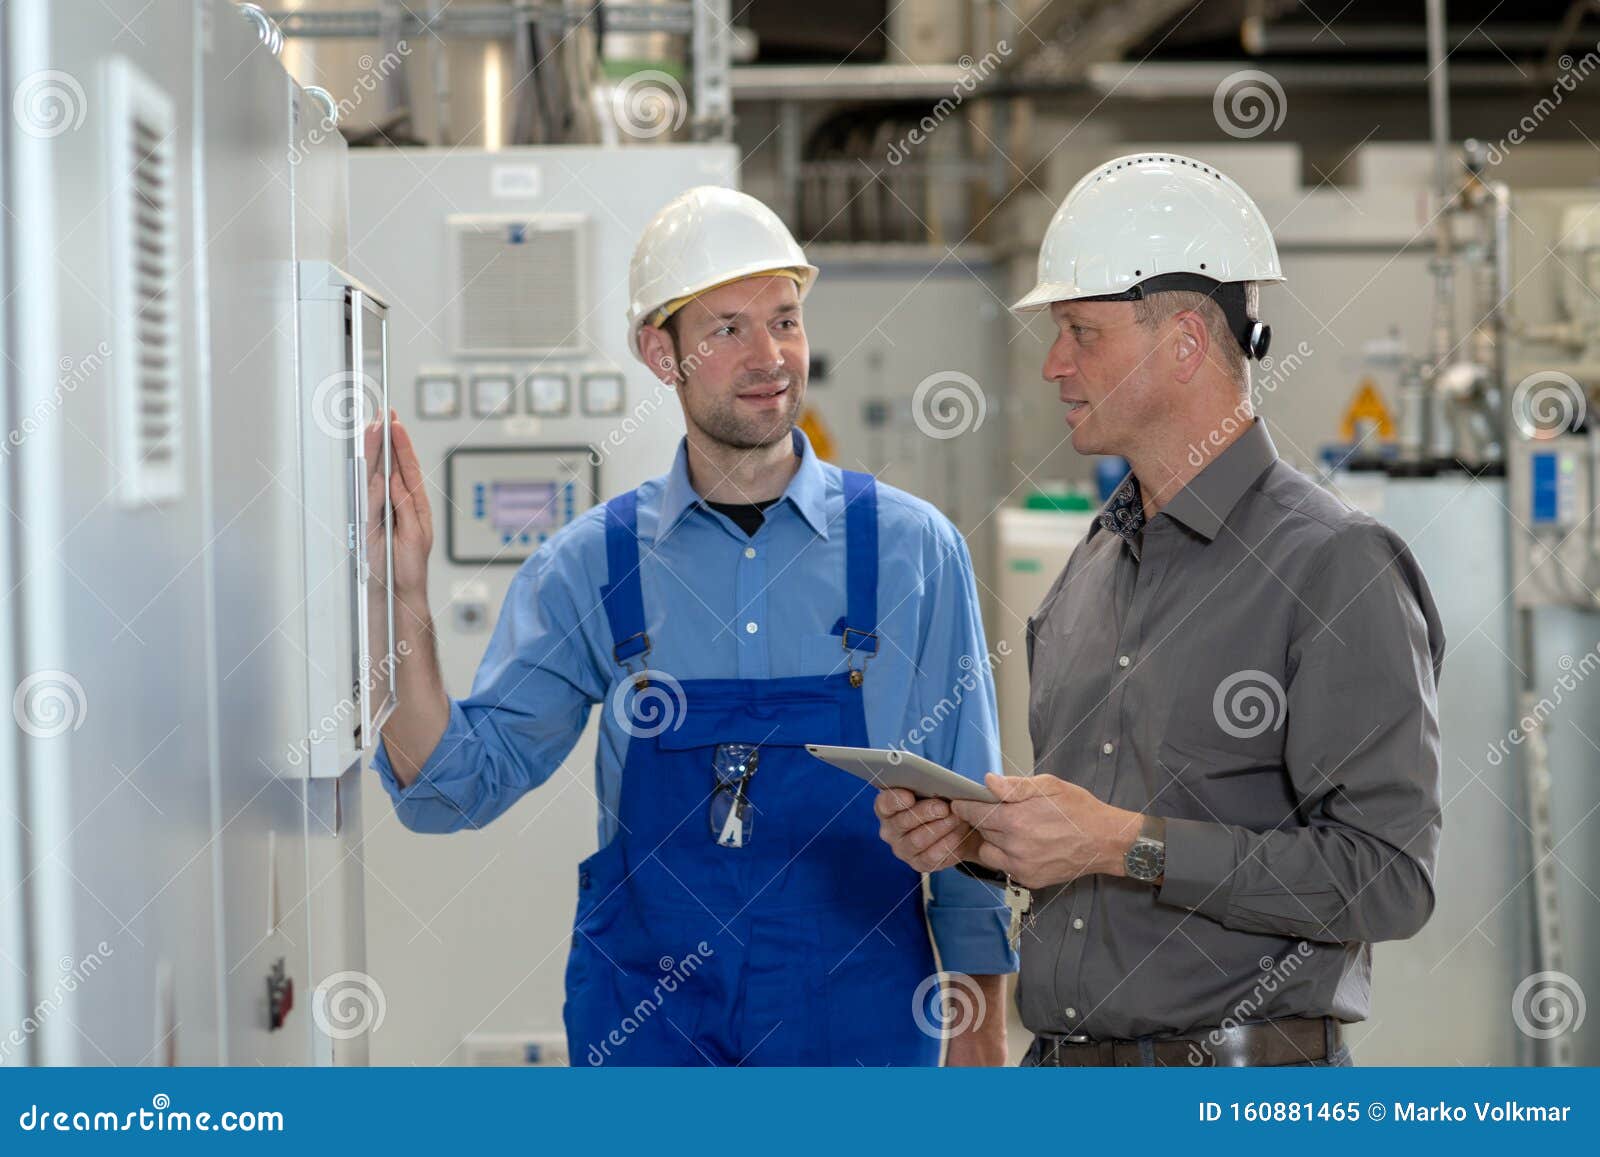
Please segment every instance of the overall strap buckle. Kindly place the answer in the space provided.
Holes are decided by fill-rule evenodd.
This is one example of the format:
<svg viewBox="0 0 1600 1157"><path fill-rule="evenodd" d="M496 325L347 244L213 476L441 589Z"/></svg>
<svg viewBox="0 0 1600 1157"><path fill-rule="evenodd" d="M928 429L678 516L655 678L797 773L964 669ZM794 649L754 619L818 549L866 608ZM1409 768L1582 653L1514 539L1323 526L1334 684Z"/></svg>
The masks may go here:
<svg viewBox="0 0 1600 1157"><path fill-rule="evenodd" d="M645 673L648 669L648 656L652 649L648 634L644 631L639 631L619 641L613 648L613 658L630 676L634 676L636 688L642 691L649 686L649 678ZM636 659L639 663L639 667L636 671L633 664Z"/></svg>

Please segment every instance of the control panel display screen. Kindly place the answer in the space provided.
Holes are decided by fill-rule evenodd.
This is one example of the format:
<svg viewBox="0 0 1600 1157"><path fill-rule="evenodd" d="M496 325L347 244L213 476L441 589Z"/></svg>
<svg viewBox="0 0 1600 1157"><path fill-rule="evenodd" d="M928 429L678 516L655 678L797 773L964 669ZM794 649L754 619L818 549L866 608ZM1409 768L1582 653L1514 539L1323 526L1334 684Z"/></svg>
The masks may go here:
<svg viewBox="0 0 1600 1157"><path fill-rule="evenodd" d="M561 509L558 503L558 487L554 481L495 481L490 485L488 521L496 531L517 535L532 531L548 531L559 527Z"/></svg>
<svg viewBox="0 0 1600 1157"><path fill-rule="evenodd" d="M449 560L459 564L518 564L595 502L600 490L600 473L595 449L587 445L522 447L498 446L461 446L449 452L446 459L446 503L444 507Z"/></svg>

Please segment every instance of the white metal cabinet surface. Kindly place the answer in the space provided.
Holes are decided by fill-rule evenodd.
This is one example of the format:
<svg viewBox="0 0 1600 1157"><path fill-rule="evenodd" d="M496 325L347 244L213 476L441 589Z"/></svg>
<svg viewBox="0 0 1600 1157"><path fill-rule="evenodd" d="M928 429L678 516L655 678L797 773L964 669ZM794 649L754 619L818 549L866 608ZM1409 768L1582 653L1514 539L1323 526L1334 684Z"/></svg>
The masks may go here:
<svg viewBox="0 0 1600 1157"><path fill-rule="evenodd" d="M6 93L28 93L5 123L7 245L20 292L8 287L6 394L13 419L5 465L15 500L6 515L12 565L5 578L18 758L17 787L26 832L23 891L0 899L8 927L23 904L26 945L7 945L5 968L27 967L25 1039L30 1059L43 1063L204 1063L218 1059L214 928L211 693L207 645L206 466L191 434L205 422L204 342L197 321L199 236L194 232L194 22L187 6L163 5L148 11L142 37L112 38L113 23L86 24L74 6L23 2L0 10Z"/></svg>

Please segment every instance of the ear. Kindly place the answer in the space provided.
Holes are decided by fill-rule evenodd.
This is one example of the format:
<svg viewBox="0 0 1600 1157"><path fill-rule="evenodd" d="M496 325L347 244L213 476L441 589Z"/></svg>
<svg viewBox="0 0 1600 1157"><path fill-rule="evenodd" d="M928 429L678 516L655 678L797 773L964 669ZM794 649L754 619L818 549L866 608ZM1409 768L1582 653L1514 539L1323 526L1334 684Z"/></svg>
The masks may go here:
<svg viewBox="0 0 1600 1157"><path fill-rule="evenodd" d="M669 387L675 388L681 379L674 343L670 335L660 327L645 325L640 329L639 342L646 363L659 380Z"/></svg>
<svg viewBox="0 0 1600 1157"><path fill-rule="evenodd" d="M1189 383L1198 375L1210 354L1210 334L1204 318L1197 310L1183 310L1173 315L1174 335L1175 378L1180 382Z"/></svg>

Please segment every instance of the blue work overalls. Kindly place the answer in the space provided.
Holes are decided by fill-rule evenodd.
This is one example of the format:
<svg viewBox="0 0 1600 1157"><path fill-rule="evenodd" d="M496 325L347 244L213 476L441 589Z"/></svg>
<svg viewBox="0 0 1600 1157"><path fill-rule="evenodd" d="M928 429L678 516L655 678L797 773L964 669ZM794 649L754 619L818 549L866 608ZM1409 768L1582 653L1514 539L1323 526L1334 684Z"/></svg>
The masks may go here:
<svg viewBox="0 0 1600 1157"><path fill-rule="evenodd" d="M935 1065L940 1041L918 1025L937 1026L935 966L919 874L894 857L879 835L871 787L807 754L805 743L868 746L862 670L877 647L877 494L872 476L844 471L847 561L845 614L834 628L852 668L828 675L767 679L672 679L672 655L651 655L641 590L635 492L612 499L605 510L609 584L601 591L626 695L634 695L642 668L666 712L653 727L632 728L621 781L617 835L580 866L578 907L566 980L565 1020L572 1065ZM717 746L756 744L760 763L746 785L754 821L744 846L720 847L708 821Z"/></svg>

